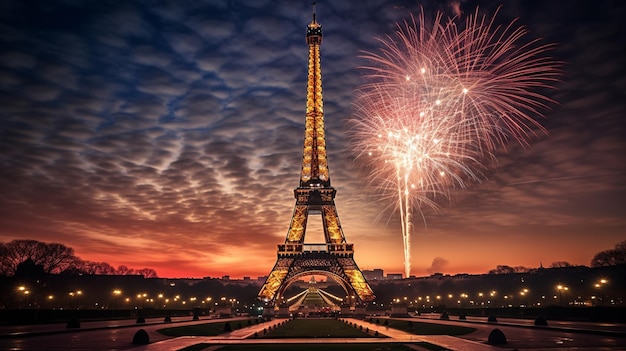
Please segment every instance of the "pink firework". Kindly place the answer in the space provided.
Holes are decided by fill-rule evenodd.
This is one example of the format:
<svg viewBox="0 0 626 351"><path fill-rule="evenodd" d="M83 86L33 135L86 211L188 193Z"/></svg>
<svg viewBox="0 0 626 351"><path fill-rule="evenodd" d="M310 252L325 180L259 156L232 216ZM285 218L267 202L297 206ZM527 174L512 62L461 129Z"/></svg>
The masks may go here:
<svg viewBox="0 0 626 351"><path fill-rule="evenodd" d="M559 64L543 54L550 49L551 45L539 45L537 40L524 41L527 31L522 27L515 27L515 20L507 26L499 26L485 16L479 16L478 11L469 16L463 26L456 26L457 17L445 20L440 12L428 26L422 10L419 17L399 25L395 35L379 40L382 46L379 52L364 54L372 65L365 67L367 83L358 92L351 139L360 157L371 168L371 178L385 196L392 195L401 215L405 254L405 275L410 275L410 247L412 228L412 213L426 207L437 209L439 199L449 199L450 189L465 187L466 181L480 181L483 159L493 159L493 152L512 139L525 146L533 134L546 131L536 119L552 100L536 91L549 88L558 80Z"/></svg>

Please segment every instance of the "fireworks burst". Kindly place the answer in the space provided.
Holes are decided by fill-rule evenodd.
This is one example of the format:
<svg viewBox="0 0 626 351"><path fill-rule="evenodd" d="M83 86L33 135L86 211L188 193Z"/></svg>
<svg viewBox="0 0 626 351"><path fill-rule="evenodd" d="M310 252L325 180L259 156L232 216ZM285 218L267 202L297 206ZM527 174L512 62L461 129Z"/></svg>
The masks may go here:
<svg viewBox="0 0 626 351"><path fill-rule="evenodd" d="M463 26L457 26L457 17L443 21L443 15L439 12L429 26L422 11L419 16L399 25L395 35L379 39L382 46L378 53L366 53L364 57L370 61L365 78L369 81L358 92L356 103L357 109L351 130L353 147L360 152L357 158L365 163L371 171L371 179L386 197L392 197L401 217L404 248L405 276L410 276L410 261L413 211L419 211L423 215L422 209L426 207L437 210L439 201L450 198L451 189L464 188L466 183L481 180L484 159L494 159L493 153L498 146L505 146L510 138L526 146L531 135L546 131L536 119L552 100L535 90L549 87L558 80L558 63L541 55L551 48L547 45L539 45L537 40L524 42L527 31L522 27L514 27L515 21L504 27L496 25L485 16L479 16L478 10L469 16Z"/></svg>

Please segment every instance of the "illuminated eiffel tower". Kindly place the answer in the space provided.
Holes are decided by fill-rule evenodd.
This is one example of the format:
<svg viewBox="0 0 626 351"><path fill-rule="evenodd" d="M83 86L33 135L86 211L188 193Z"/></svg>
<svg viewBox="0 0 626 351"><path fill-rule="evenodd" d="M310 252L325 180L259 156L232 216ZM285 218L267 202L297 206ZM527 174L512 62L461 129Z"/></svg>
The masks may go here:
<svg viewBox="0 0 626 351"><path fill-rule="evenodd" d="M284 244L278 244L277 261L261 289L258 298L279 307L283 302L283 293L290 284L307 275L321 275L329 277L340 284L346 292L348 299L345 303L353 306L358 303L372 301L376 297L353 258L354 252L354 244L347 243L340 224L334 201L336 191L331 185L330 181L325 139L320 56L320 47L322 40L322 27L316 22L315 7L312 21L307 27L306 39L309 49L305 129L302 167L299 186L294 191L296 202L290 226ZM320 215L326 243L319 244L305 244L305 236L307 221L311 215Z"/></svg>

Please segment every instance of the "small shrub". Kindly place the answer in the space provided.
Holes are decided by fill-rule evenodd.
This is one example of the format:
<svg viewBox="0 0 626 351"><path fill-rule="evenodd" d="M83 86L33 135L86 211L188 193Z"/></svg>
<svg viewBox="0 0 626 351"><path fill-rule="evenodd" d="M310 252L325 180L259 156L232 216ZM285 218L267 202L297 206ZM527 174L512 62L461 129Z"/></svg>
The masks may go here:
<svg viewBox="0 0 626 351"><path fill-rule="evenodd" d="M495 316L491 315L490 317L489 315L487 322L490 323L497 323L497 318Z"/></svg>
<svg viewBox="0 0 626 351"><path fill-rule="evenodd" d="M147 345L149 342L149 336L147 332L143 329L139 329L134 335L132 342L132 344Z"/></svg>
<svg viewBox="0 0 626 351"><path fill-rule="evenodd" d="M145 318L143 317L138 317L136 321L137 324L140 324L145 323Z"/></svg>
<svg viewBox="0 0 626 351"><path fill-rule="evenodd" d="M487 343L491 345L500 345L507 344L506 336L504 334L501 330L496 328L490 332Z"/></svg>
<svg viewBox="0 0 626 351"><path fill-rule="evenodd" d="M548 326L548 323L546 318L540 316L535 319L534 324L536 326Z"/></svg>
<svg viewBox="0 0 626 351"><path fill-rule="evenodd" d="M172 321L171 317L170 316L166 316L164 319L164 323L171 323Z"/></svg>
<svg viewBox="0 0 626 351"><path fill-rule="evenodd" d="M74 317L67 322L66 327L68 329L76 328L80 328L80 321Z"/></svg>

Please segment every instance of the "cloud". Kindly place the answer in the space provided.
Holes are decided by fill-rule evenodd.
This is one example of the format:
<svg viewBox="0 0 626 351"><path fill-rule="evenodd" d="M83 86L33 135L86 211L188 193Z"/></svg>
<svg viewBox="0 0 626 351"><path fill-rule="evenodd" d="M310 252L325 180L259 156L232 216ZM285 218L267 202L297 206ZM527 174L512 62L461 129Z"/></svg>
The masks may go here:
<svg viewBox="0 0 626 351"><path fill-rule="evenodd" d="M448 260L444 258L440 257L435 257L432 262L430 267L427 271L432 274L437 273L441 273L443 272L445 267L448 266Z"/></svg>

